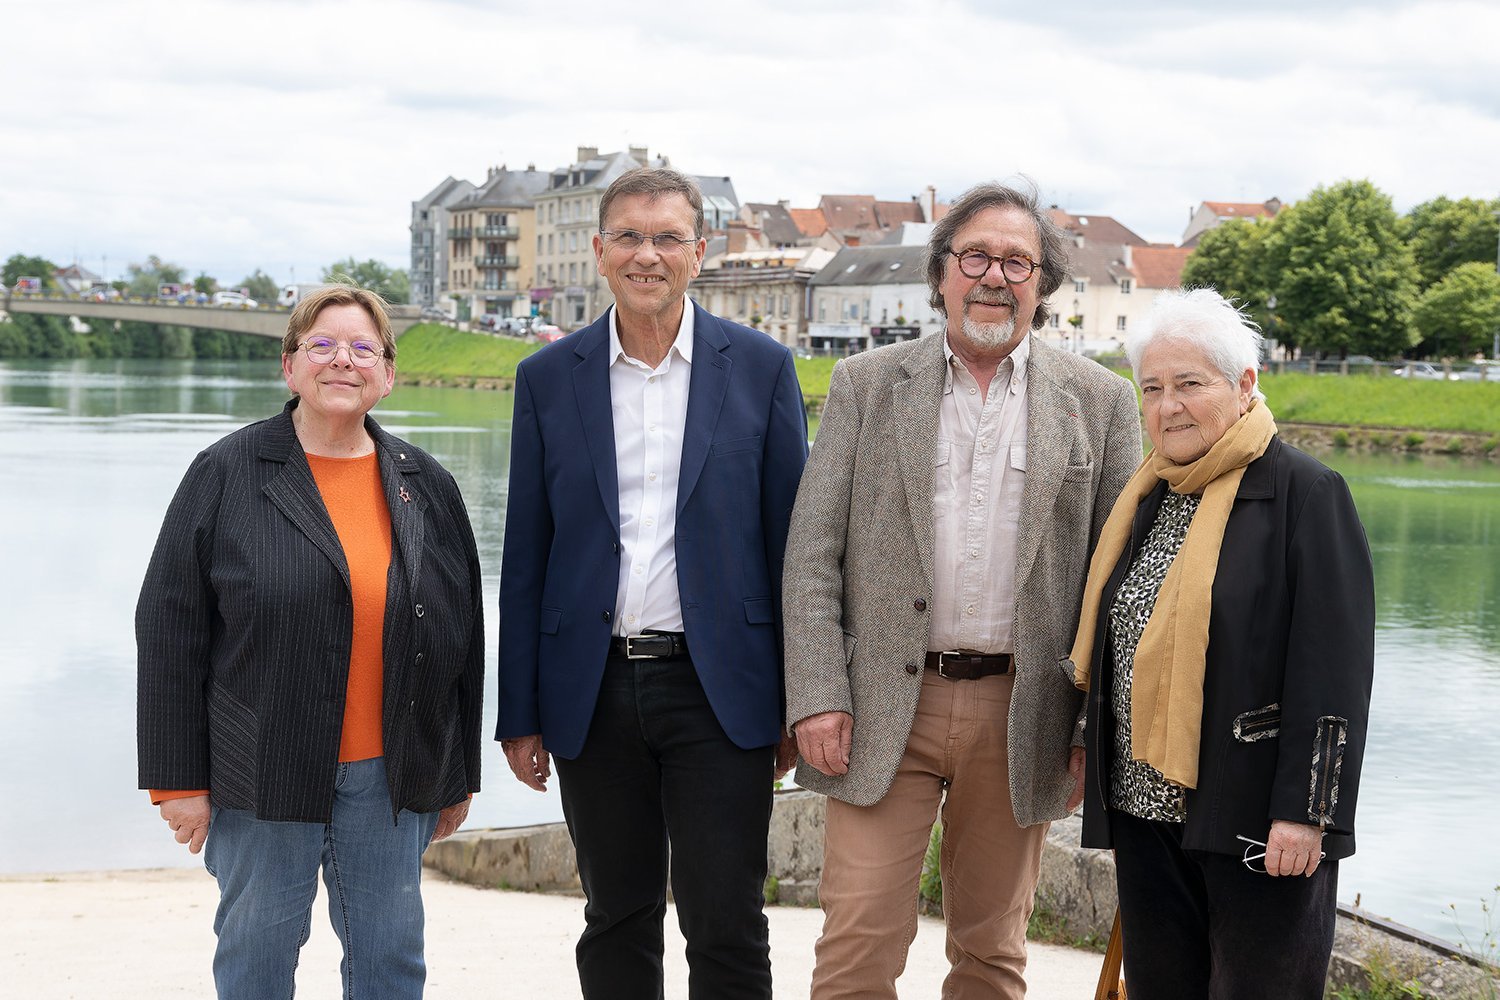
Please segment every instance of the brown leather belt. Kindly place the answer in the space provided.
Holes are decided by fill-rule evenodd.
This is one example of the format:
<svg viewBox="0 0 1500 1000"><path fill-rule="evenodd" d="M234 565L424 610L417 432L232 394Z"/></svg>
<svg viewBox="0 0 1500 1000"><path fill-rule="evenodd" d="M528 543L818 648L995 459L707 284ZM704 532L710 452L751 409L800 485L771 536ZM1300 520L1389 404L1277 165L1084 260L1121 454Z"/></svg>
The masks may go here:
<svg viewBox="0 0 1500 1000"><path fill-rule="evenodd" d="M687 657L688 651L684 633L678 632L655 632L627 637L612 637L610 645L611 653L630 659L665 659Z"/></svg>
<svg viewBox="0 0 1500 1000"><path fill-rule="evenodd" d="M925 667L948 679L973 680L988 676L1009 673L1012 669L1012 654L974 654L957 651L930 652L926 654Z"/></svg>

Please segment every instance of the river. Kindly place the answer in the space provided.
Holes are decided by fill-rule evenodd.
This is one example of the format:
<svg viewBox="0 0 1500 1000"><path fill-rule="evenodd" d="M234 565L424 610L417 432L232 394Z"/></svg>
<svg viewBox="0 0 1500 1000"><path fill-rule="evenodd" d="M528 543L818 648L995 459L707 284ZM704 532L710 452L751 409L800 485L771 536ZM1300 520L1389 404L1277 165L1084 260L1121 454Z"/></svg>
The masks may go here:
<svg viewBox="0 0 1500 1000"><path fill-rule="evenodd" d="M229 431L279 410L286 390L272 362L60 361L0 363L0 554L4 563L0 621L0 754L6 810L0 813L0 872L84 870L193 864L135 786L133 612L140 581L166 506L193 454ZM1479 942L1485 932L1481 905L1500 887L1500 778L1500 466L1448 458L1335 454L1321 456L1349 479L1370 539L1378 577L1377 673L1360 808L1359 852L1342 866L1339 897L1439 936ZM454 472L476 530L489 609L495 607L508 460L510 393L401 386L376 409L381 425L426 449ZM538 795L513 781L493 743L485 759L485 791L475 799L468 826L508 826L560 820L556 791ZM495 690L487 684L486 732L493 731ZM494 649L496 620L488 616L488 649Z"/></svg>

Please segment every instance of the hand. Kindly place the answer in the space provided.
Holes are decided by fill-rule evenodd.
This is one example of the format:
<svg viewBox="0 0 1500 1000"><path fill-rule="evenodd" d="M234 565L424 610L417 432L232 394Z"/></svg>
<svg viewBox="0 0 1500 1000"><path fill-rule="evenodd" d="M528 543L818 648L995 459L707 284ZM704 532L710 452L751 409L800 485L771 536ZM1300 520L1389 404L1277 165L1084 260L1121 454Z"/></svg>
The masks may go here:
<svg viewBox="0 0 1500 1000"><path fill-rule="evenodd" d="M776 750L775 761L774 780L779 781L795 766L798 755L798 745L796 737L789 733L783 733L781 740Z"/></svg>
<svg viewBox="0 0 1500 1000"><path fill-rule="evenodd" d="M434 843L442 840L455 833L466 818L470 807L470 800L467 796L464 800L441 810L437 824L429 843Z"/></svg>
<svg viewBox="0 0 1500 1000"><path fill-rule="evenodd" d="M801 720L793 727L800 755L812 766L825 775L835 776L847 773L850 753L853 719L849 713L836 711L817 714Z"/></svg>
<svg viewBox="0 0 1500 1000"><path fill-rule="evenodd" d="M196 854L201 851L207 837L211 814L210 800L208 794L164 800L159 807L161 815L173 832L177 842L188 845L189 853Z"/></svg>
<svg viewBox="0 0 1500 1000"><path fill-rule="evenodd" d="M1272 823L1266 846L1265 866L1267 874L1274 876L1313 875L1320 863L1322 831L1320 826L1284 820L1277 820Z"/></svg>
<svg viewBox="0 0 1500 1000"><path fill-rule="evenodd" d="M534 790L546 792L546 781L550 778L550 758L543 746L541 734L518 738L502 740L501 744L511 770L517 779Z"/></svg>
<svg viewBox="0 0 1500 1000"><path fill-rule="evenodd" d="M1085 749L1081 747L1071 747L1068 770L1075 780L1074 789L1070 794L1066 804L1066 810L1071 814L1083 801L1085 789Z"/></svg>

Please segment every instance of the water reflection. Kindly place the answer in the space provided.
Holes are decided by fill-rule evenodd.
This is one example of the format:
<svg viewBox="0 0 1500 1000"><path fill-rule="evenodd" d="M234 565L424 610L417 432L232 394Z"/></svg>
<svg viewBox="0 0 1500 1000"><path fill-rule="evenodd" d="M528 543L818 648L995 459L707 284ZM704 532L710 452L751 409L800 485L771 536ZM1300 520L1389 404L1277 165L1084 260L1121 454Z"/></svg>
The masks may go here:
<svg viewBox="0 0 1500 1000"><path fill-rule="evenodd" d="M109 361L0 363L0 546L6 569L0 623L0 758L9 762L1 790L13 807L0 813L0 872L195 864L171 839L135 785L133 611L139 583L168 501L195 453L233 429L277 412L287 396L274 362ZM1377 673L1360 815L1360 853L1342 866L1340 896L1441 936L1456 935L1448 904L1457 903L1470 938L1482 935L1478 904L1500 880L1492 831L1500 817L1492 764L1500 752L1500 467L1451 459L1335 454L1323 457L1349 479L1375 555L1378 606ZM384 426L432 452L457 478L476 531L489 609L496 607L512 396L507 392L400 387L374 413ZM556 794L537 795L512 780L496 747L485 753L485 790L474 802L472 825L511 825L560 819ZM493 683L487 685L486 730L493 730ZM491 663L497 626L493 611L486 617Z"/></svg>

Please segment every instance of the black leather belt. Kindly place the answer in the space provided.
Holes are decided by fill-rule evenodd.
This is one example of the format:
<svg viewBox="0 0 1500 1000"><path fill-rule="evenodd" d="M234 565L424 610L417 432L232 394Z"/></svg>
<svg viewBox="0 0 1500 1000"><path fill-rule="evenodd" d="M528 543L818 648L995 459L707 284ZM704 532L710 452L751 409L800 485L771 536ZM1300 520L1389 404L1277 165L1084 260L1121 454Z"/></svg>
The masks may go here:
<svg viewBox="0 0 1500 1000"><path fill-rule="evenodd" d="M687 657L688 651L685 634L680 632L655 632L635 636L623 637L612 637L610 645L611 653L630 659L665 659Z"/></svg>
<svg viewBox="0 0 1500 1000"><path fill-rule="evenodd" d="M926 654L925 667L946 678L964 680L972 680L993 675L1010 673L1013 665L1011 654L981 654L958 651L930 652Z"/></svg>

